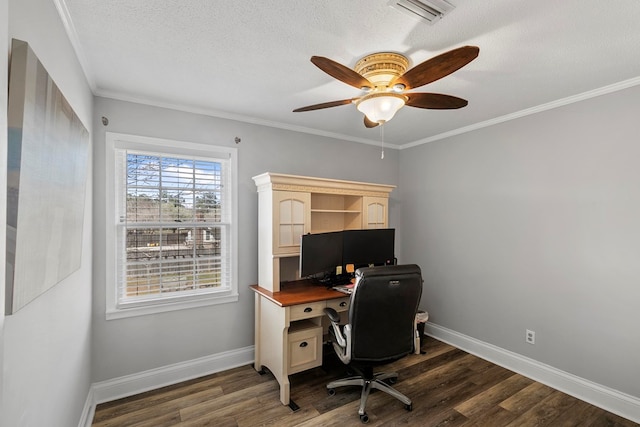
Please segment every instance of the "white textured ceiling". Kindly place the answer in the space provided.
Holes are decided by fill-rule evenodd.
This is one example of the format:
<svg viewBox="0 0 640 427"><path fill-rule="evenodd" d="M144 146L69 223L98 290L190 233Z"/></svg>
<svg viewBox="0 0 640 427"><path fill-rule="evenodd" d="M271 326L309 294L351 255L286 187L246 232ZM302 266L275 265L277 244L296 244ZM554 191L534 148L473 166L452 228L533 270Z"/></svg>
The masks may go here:
<svg viewBox="0 0 640 427"><path fill-rule="evenodd" d="M389 6L388 0L268 0L246 1L194 0L56 0L64 14L73 43L96 95L169 107L374 144L380 137L379 129L365 129L362 116L353 105L293 114L296 107L359 96L360 91L328 76L309 61L312 55L325 56L351 68L364 55L381 51L403 52L410 60L410 67L441 53L467 44L480 47L479 57L456 72L417 91L445 93L469 100L469 106L459 110L427 110L405 107L384 127L385 142L398 146L407 146L533 111L617 88L640 84L640 0L449 0L456 8L436 25L423 24Z"/></svg>

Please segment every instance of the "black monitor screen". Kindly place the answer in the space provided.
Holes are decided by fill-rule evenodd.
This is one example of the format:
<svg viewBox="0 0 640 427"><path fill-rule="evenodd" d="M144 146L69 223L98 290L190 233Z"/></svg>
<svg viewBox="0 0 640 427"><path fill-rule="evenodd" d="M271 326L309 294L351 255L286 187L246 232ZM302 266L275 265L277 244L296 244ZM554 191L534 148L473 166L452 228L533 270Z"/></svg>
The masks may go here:
<svg viewBox="0 0 640 427"><path fill-rule="evenodd" d="M393 264L394 260L394 251L395 229L367 229L365 230L349 230L344 232L343 239L343 265L354 264L355 268L370 265L386 265Z"/></svg>
<svg viewBox="0 0 640 427"><path fill-rule="evenodd" d="M327 232L329 233L307 234L301 236L300 271L300 276L304 278L316 275L323 273L328 274L335 274L336 267L342 265L342 254L343 234L340 232Z"/></svg>

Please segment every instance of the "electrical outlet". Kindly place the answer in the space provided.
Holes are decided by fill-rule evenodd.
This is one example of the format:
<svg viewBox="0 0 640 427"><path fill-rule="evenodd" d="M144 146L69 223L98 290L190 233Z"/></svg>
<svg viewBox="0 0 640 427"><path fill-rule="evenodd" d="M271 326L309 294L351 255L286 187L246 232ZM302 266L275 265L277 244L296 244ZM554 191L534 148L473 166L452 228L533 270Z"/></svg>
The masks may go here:
<svg viewBox="0 0 640 427"><path fill-rule="evenodd" d="M534 331L527 329L525 338L526 342L533 345L534 343L535 345L535 331Z"/></svg>

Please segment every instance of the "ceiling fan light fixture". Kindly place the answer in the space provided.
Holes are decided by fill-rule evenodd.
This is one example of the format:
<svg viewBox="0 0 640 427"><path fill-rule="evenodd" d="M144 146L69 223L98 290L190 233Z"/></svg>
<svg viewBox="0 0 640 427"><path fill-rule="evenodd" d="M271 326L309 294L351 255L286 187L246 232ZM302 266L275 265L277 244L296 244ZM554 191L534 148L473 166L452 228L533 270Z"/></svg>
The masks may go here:
<svg viewBox="0 0 640 427"><path fill-rule="evenodd" d="M380 93L374 93L360 99L356 104L357 109L364 114L372 122L381 124L387 122L392 119L397 111L404 106L407 100L406 96L397 93L389 92L384 92Z"/></svg>
<svg viewBox="0 0 640 427"><path fill-rule="evenodd" d="M415 108L442 110L458 109L466 106L469 101L450 95L422 92L404 92L441 79L463 67L478 56L480 49L476 46L464 46L443 53L420 63L407 71L408 59L403 55L392 52L383 52L367 55L359 61L353 69L349 68L326 57L312 56L311 62L331 77L358 89L363 89L364 93L358 97L320 103L294 109L293 112L312 111L355 103L357 109L364 114L364 127L374 128L392 119L397 111L405 105Z"/></svg>

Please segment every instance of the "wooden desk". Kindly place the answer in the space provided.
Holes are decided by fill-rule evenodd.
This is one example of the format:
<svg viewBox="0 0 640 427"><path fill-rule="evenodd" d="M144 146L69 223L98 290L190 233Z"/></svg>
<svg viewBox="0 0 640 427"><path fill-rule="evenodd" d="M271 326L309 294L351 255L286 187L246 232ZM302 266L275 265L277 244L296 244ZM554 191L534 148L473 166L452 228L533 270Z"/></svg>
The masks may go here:
<svg viewBox="0 0 640 427"><path fill-rule="evenodd" d="M272 292L257 285L249 286L255 293L255 369L260 372L265 365L280 384L280 399L283 404L288 405L294 410L298 408L296 404L290 400L290 388L289 375L322 365L323 327L324 307L330 307L339 312L345 312L348 308L349 296L322 286L312 284L308 281L301 281L282 284L280 292Z"/></svg>

